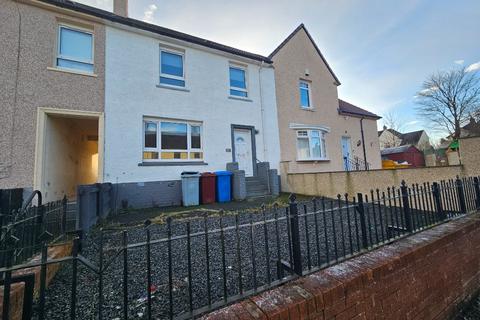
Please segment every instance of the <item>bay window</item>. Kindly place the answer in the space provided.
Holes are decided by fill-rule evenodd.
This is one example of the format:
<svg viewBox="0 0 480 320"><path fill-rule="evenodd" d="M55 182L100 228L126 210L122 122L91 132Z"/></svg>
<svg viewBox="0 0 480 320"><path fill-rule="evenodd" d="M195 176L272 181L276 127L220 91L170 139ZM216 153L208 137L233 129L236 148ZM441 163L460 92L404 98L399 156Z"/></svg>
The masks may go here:
<svg viewBox="0 0 480 320"><path fill-rule="evenodd" d="M322 160L326 159L326 152L325 133L320 130L297 130L297 160Z"/></svg>
<svg viewBox="0 0 480 320"><path fill-rule="evenodd" d="M143 160L168 161L192 161L203 160L202 137L202 124L197 122L154 119L144 119Z"/></svg>

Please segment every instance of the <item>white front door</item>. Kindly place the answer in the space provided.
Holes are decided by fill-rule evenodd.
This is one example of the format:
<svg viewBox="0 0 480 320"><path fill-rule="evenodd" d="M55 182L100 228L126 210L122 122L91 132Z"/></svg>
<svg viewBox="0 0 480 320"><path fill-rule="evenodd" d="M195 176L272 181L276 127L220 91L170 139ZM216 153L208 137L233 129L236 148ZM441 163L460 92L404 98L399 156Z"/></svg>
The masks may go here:
<svg viewBox="0 0 480 320"><path fill-rule="evenodd" d="M246 176L253 176L253 163L252 140L252 131L247 129L234 129L234 158L239 166L239 170L244 170Z"/></svg>
<svg viewBox="0 0 480 320"><path fill-rule="evenodd" d="M351 169L350 160L351 148L351 144L350 137L342 137L341 143L342 145L342 152L344 164L344 169L348 171L349 170Z"/></svg>

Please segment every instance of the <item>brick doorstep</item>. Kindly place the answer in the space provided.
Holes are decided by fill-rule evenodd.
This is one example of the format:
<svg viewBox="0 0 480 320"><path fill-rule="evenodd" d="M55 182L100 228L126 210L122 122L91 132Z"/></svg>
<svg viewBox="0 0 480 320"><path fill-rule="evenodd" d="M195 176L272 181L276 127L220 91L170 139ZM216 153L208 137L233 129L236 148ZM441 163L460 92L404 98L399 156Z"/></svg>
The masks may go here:
<svg viewBox="0 0 480 320"><path fill-rule="evenodd" d="M206 315L202 319L214 320L219 319L335 319L438 319L449 316L455 305L478 289L480 281L480 217L476 214L457 219L402 239L373 251L301 278Z"/></svg>

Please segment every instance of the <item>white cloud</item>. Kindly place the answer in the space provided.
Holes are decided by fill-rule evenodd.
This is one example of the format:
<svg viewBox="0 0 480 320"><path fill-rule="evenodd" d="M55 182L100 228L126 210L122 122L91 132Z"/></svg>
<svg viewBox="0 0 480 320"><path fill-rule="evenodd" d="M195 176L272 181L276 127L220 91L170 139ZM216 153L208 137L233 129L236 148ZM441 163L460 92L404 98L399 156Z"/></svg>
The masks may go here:
<svg viewBox="0 0 480 320"><path fill-rule="evenodd" d="M471 72L475 71L480 70L480 61L475 63L474 63L468 66L465 70L465 72Z"/></svg>
<svg viewBox="0 0 480 320"><path fill-rule="evenodd" d="M144 12L144 14L142 20L146 22L152 23L154 19L153 18L154 13L155 13L158 8L155 4L150 4Z"/></svg>
<svg viewBox="0 0 480 320"><path fill-rule="evenodd" d="M458 60L455 60L454 63L459 65L463 65L464 64L464 60L462 59Z"/></svg>

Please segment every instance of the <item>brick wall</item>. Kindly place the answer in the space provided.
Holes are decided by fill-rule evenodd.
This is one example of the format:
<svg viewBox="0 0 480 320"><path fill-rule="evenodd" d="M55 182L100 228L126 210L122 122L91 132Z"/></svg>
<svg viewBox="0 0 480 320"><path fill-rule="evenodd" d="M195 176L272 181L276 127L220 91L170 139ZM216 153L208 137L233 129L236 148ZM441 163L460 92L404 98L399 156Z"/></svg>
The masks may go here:
<svg viewBox="0 0 480 320"><path fill-rule="evenodd" d="M204 316L203 320L236 319L389 319L444 319L450 317L455 311L458 304L480 289L480 216L475 215L450 222L401 240L342 263L309 275L220 310Z"/></svg>
<svg viewBox="0 0 480 320"><path fill-rule="evenodd" d="M11 285L10 304L10 316L11 320L18 320L22 319L23 297L24 283L17 283ZM71 242L66 244L58 245L48 248L48 255L49 259L56 259L68 256L71 252L72 246ZM36 267L19 270L13 273L13 278L17 275L28 274L34 273L35 277L34 296L37 298L40 286L40 267ZM46 279L47 287L61 266L58 264L52 264L47 266L47 275ZM3 286L0 286L0 318L2 317L3 309ZM40 255L33 257L29 262L34 263L40 261Z"/></svg>
<svg viewBox="0 0 480 320"><path fill-rule="evenodd" d="M478 158L480 147L480 137L473 137L471 138L465 138L460 140L460 157L461 165L452 166L415 168L361 171L343 172L345 171L333 172L320 172L288 173L285 168L282 168L282 191L315 196L323 196L335 198L338 194L343 194L347 193L353 195L359 192L368 194L372 188L378 188L385 191L387 187L395 186L399 186L402 180L405 180L408 184L428 182L451 179L457 176L471 176L480 175L480 164Z"/></svg>

